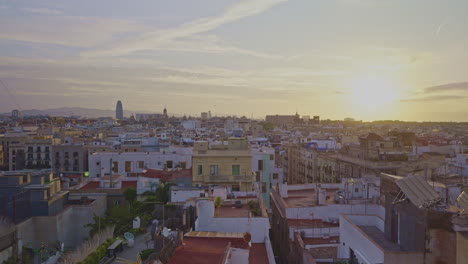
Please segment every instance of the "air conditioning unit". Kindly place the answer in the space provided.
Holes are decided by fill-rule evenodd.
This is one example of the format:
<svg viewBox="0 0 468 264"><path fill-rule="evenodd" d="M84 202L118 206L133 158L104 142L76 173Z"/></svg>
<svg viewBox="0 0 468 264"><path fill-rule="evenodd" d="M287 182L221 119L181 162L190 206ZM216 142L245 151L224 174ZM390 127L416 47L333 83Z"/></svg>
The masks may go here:
<svg viewBox="0 0 468 264"><path fill-rule="evenodd" d="M326 239L330 238L330 235L327 233L323 234L320 236L324 239Z"/></svg>

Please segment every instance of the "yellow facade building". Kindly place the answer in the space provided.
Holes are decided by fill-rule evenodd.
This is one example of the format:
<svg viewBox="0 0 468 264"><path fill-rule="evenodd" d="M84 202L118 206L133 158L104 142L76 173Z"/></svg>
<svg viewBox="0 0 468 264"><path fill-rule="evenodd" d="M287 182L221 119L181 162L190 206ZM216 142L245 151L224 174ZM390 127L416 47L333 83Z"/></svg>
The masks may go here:
<svg viewBox="0 0 468 264"><path fill-rule="evenodd" d="M232 191L252 191L256 177L252 170L252 155L248 141L244 138L230 138L227 143L223 142L220 144L210 144L207 142L195 142L193 151L192 166L193 185L206 185L210 184L224 186L228 187Z"/></svg>

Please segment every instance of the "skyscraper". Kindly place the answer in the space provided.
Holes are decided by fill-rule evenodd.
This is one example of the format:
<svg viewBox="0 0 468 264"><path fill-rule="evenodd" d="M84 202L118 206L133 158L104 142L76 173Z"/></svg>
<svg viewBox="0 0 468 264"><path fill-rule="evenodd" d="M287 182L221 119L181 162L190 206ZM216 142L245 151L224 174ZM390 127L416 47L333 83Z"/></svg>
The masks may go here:
<svg viewBox="0 0 468 264"><path fill-rule="evenodd" d="M116 119L123 119L123 109L122 102L119 100L116 105Z"/></svg>

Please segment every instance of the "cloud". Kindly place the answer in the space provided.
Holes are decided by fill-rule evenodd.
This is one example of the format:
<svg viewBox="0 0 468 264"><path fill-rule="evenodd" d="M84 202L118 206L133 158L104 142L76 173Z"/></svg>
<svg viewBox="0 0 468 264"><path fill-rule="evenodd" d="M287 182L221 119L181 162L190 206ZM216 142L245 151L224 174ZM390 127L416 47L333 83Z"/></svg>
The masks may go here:
<svg viewBox="0 0 468 264"><path fill-rule="evenodd" d="M23 8L24 11L35 14L46 15L58 15L63 13L63 12L58 10L46 8Z"/></svg>
<svg viewBox="0 0 468 264"><path fill-rule="evenodd" d="M34 43L52 44L79 47L91 47L109 42L116 34L144 32L145 26L141 24L126 20L69 16L32 16L34 17L20 18L10 17L2 19L0 26L0 38L19 41Z"/></svg>
<svg viewBox="0 0 468 264"><path fill-rule="evenodd" d="M440 101L455 100L462 99L466 98L464 96L448 95L436 95L432 96L429 96L417 98L404 99L400 101L403 102L419 102L436 101Z"/></svg>
<svg viewBox="0 0 468 264"><path fill-rule="evenodd" d="M148 32L138 37L133 38L126 41L122 41L109 47L82 53L82 57L111 56L117 56L125 54L130 54L138 51L158 49L165 46L171 45L176 41L180 41L184 38L191 37L195 35L213 30L223 25L231 23L241 19L261 13L276 5L288 0L251 0L249 1L243 1L232 6L219 16L199 19L191 22L186 23L178 27L166 29L160 29ZM211 44L216 45L216 41ZM231 47L231 51L235 51Z"/></svg>
<svg viewBox="0 0 468 264"><path fill-rule="evenodd" d="M423 90L427 93L439 92L454 91L468 91L468 82L457 82L455 83L451 83L434 86L428 87Z"/></svg>

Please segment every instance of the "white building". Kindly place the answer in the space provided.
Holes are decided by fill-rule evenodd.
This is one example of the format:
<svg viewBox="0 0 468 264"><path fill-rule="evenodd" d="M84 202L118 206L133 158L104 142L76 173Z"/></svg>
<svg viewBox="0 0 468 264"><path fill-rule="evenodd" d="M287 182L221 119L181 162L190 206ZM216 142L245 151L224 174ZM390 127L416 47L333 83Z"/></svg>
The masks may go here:
<svg viewBox="0 0 468 264"><path fill-rule="evenodd" d="M89 171L91 177L101 177L110 172L112 162L113 173L129 176L143 172L145 168L158 169L190 168L192 165L192 148L186 147L170 147L170 148L156 152L105 152L89 153Z"/></svg>

